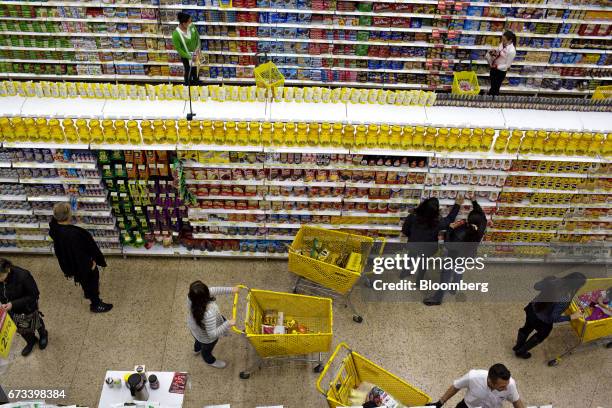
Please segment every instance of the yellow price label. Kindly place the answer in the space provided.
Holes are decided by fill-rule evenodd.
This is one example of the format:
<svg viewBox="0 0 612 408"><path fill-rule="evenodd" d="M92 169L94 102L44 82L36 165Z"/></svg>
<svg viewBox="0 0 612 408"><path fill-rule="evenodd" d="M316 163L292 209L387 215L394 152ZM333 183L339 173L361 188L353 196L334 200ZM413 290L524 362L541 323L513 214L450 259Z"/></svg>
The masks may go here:
<svg viewBox="0 0 612 408"><path fill-rule="evenodd" d="M16 325L8 314L5 310L0 310L0 357L4 358L8 358L8 354L9 354L13 337L16 331Z"/></svg>

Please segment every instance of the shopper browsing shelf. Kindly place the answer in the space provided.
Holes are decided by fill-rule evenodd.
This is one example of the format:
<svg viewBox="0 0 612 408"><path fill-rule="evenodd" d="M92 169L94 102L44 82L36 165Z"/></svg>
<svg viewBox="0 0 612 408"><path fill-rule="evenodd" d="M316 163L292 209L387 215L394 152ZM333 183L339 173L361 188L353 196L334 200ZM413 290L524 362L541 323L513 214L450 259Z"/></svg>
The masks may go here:
<svg viewBox="0 0 612 408"><path fill-rule="evenodd" d="M423 255L425 258L430 257L437 252L438 248L437 244L440 231L446 230L455 219L460 209L460 205L463 201L463 196L458 195L452 208L447 216L442 218L440 216L439 202L437 198L430 198L425 200L415 208L413 212L407 216L402 227L402 233L408 237L409 247L409 251L412 257L417 257ZM420 268L416 274L416 280L419 281L423 279L425 272L425 268ZM399 278L405 278L409 271L403 270Z"/></svg>
<svg viewBox="0 0 612 408"><path fill-rule="evenodd" d="M216 368L225 368L227 363L214 357L212 352L220 337L228 333L235 324L235 320L226 320L221 313L216 301L215 296L225 294L229 295L237 293L238 287L209 287L201 281L195 281L190 286L188 297L188 301L189 311L187 321L188 326L195 340L194 347L195 354L201 353L202 357L207 364Z"/></svg>
<svg viewBox="0 0 612 408"><path fill-rule="evenodd" d="M490 81L491 83L488 95L496 96L499 95L500 88L508 70L512 64L516 54L516 35L511 31L507 31L502 35L502 39L500 44L497 48L490 50L486 53L485 58L490 66Z"/></svg>
<svg viewBox="0 0 612 408"><path fill-rule="evenodd" d="M26 342L26 347L21 351L22 356L26 356L30 354L37 342L41 350L46 349L48 342L48 334L38 307L39 291L36 283L30 272L24 269L14 266L10 261L0 258L0 309L4 309L11 317L16 324L18 333L23 337ZM36 337L36 331L39 335L39 338Z"/></svg>
<svg viewBox="0 0 612 408"><path fill-rule="evenodd" d="M577 319L581 316L580 311L568 316L563 315L568 308L578 290L585 284L586 278L582 273L574 272L562 278L548 277L535 284L534 288L540 292L524 309L526 317L524 326L519 329L516 343L513 348L516 356L526 359L531 357L530 350L545 340L553 329L553 323ZM530 337L528 336L534 331L536 332Z"/></svg>
<svg viewBox="0 0 612 408"><path fill-rule="evenodd" d="M114 305L105 303L99 297L99 267L107 267L104 257L90 233L84 229L72 224L72 215L71 208L69 203L62 202L55 205L53 211L53 217L50 223L49 235L53 239L54 251L61 269L67 278L72 278L76 284L80 284L84 293L84 297L91 302L90 310L95 313L102 313L110 311Z"/></svg>
<svg viewBox="0 0 612 408"><path fill-rule="evenodd" d="M172 35L173 44L176 50L179 54L184 67L184 73L185 85L195 85L197 86L202 84L198 76L198 67L194 66L199 58L201 50L201 42L198 30L192 22L192 17L188 14L180 11L177 16L179 24L174 31Z"/></svg>
<svg viewBox="0 0 612 408"><path fill-rule="evenodd" d="M445 240L447 252L447 256L454 259L461 258L475 258L477 254L477 250L480 243L485 234L487 223L486 215L476 200L472 200L472 210L468 215L467 220L461 220L451 223L446 232ZM460 283L462 275L456 271L448 269L442 269L440 277L440 283ZM433 296L424 300L424 304L429 306L441 304L444 296L444 290L440 289Z"/></svg>
<svg viewBox="0 0 612 408"><path fill-rule="evenodd" d="M462 389L466 390L464 399L456 405L456 408L502 408L504 400L512 403L515 408L525 408L524 404L521 400L518 392L515 380L511 377L510 371L502 364L497 363L490 367L488 371L476 369L470 371L465 375L459 379L455 380L453 384L437 402L426 404L429 406L441 407L451 398Z"/></svg>

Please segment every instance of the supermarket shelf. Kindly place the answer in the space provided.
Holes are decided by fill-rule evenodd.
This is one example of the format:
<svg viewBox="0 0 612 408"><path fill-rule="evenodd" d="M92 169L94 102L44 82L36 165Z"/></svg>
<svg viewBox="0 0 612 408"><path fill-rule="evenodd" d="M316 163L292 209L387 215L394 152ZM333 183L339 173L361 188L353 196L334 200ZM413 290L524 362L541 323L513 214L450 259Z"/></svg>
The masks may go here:
<svg viewBox="0 0 612 408"><path fill-rule="evenodd" d="M184 180L186 184L196 184L194 185L202 184L225 185L254 185L263 186L266 181L264 180L205 180L193 179Z"/></svg>
<svg viewBox="0 0 612 408"><path fill-rule="evenodd" d="M110 208L109 210L102 210L98 211L90 210L76 210L73 214L77 216L84 216L107 217L111 217L112 215ZM34 215L53 215L53 209L45 210L37 210L33 210Z"/></svg>
<svg viewBox="0 0 612 408"><path fill-rule="evenodd" d="M492 233L496 232L501 233L522 233L543 234L553 234L557 233L555 229L550 230L518 229L507 230L503 229L489 228L488 230L487 228L487 233Z"/></svg>
<svg viewBox="0 0 612 408"><path fill-rule="evenodd" d="M346 182L345 184L347 188L374 188L391 189L414 190L421 190L424 186L421 184L378 184L373 182L369 183L350 182Z"/></svg>
<svg viewBox="0 0 612 408"><path fill-rule="evenodd" d="M7 177L9 178L4 178L0 177L0 183L18 183L19 181L19 179L17 178Z"/></svg>
<svg viewBox="0 0 612 408"><path fill-rule="evenodd" d="M278 201L301 202L334 202L338 203L343 201L343 198L344 197L316 197L294 196L272 196L266 195L264 199L266 201Z"/></svg>
<svg viewBox="0 0 612 408"><path fill-rule="evenodd" d="M426 191L445 191L443 190L450 191L493 191L497 192L502 191L502 187L491 186L469 185L456 185L450 184L448 185L437 185L425 186L424 189Z"/></svg>
<svg viewBox="0 0 612 408"><path fill-rule="evenodd" d="M346 183L342 182L319 182L315 181L311 182L299 181L286 180L282 181L272 180L266 180L265 185L274 186L292 186L315 187L313 186L322 187L344 187Z"/></svg>
<svg viewBox="0 0 612 408"><path fill-rule="evenodd" d="M434 152L415 150L389 149L351 149L351 154L370 155L383 155L398 156L421 157L434 157ZM406 167L405 171L416 172L420 169L407 168ZM405 113L407 113L405 108L404 107ZM353 109L352 105L350 109Z"/></svg>
<svg viewBox="0 0 612 408"><path fill-rule="evenodd" d="M516 192L535 193L533 192L541 193L564 194L608 194L612 193L612 191L606 190L586 190L582 189L576 190L556 190L552 189L530 188L512 187L508 187L504 186L503 189L504 192Z"/></svg>
<svg viewBox="0 0 612 408"><path fill-rule="evenodd" d="M180 151L182 150L191 151L226 151L249 152L262 152L263 148L262 146L253 146L231 145L182 145L180 144L175 147ZM227 104L231 104L228 101ZM202 112L199 109L198 112ZM193 109L195 110L197 107Z"/></svg>
<svg viewBox="0 0 612 408"><path fill-rule="evenodd" d="M11 166L11 162L0 162L0 168L10 168Z"/></svg>
<svg viewBox="0 0 612 408"><path fill-rule="evenodd" d="M513 203L505 203L497 203L497 207L517 207L524 208L528 207L537 208L596 208L608 208L612 209L612 204L604 203L594 203L586 204L582 203L562 204L534 204L529 202Z"/></svg>
<svg viewBox="0 0 612 408"><path fill-rule="evenodd" d="M342 199L345 202L355 202L374 203L378 203L401 204L418 204L421 200L417 199L403 198L394 198L384 199L364 197L354 197L352 198L346 197Z"/></svg>
<svg viewBox="0 0 612 408"><path fill-rule="evenodd" d="M260 258L275 258L282 259L287 258L288 254L282 253L244 252L236 251L212 251L190 250L184 247L171 247L167 248L157 245L156 245L149 249L143 248L125 247L121 253L125 256L178 256L201 257L237 257Z"/></svg>
<svg viewBox="0 0 612 408"><path fill-rule="evenodd" d="M70 163L64 163L58 162L50 163L22 162L17 161L12 163L12 168L44 168L67 169L78 169L93 170L97 169L97 163L76 163L78 162Z"/></svg>
<svg viewBox="0 0 612 408"><path fill-rule="evenodd" d="M241 210L235 209L213 208L209 209L193 208L189 208L189 217L198 217L199 215L216 214L266 214L266 210L253 210L249 209Z"/></svg>
<svg viewBox="0 0 612 408"><path fill-rule="evenodd" d="M272 234L256 235L232 235L224 234L202 233L195 233L192 238L199 239L212 239L231 240L235 239L246 240L275 240L292 241L296 236L286 235L276 235Z"/></svg>
<svg viewBox="0 0 612 408"><path fill-rule="evenodd" d="M0 209L0 215L33 215L33 214L32 210L28 209Z"/></svg>
<svg viewBox="0 0 612 408"><path fill-rule="evenodd" d="M87 150L90 146L87 144L79 144L63 143L45 142L41 143L35 142L5 142L1 145L5 148L28 149L28 148L49 149L62 149L83 150ZM45 112L43 105L41 112ZM21 113L24 114L23 107ZM31 100L31 98L27 98L27 100ZM49 99L47 98L39 98L42 99ZM101 107L104 103L100 104ZM50 114L47 111L46 114Z"/></svg>
<svg viewBox="0 0 612 408"><path fill-rule="evenodd" d="M0 195L0 201L26 201L27 197L26 195Z"/></svg>
<svg viewBox="0 0 612 408"><path fill-rule="evenodd" d="M205 196L197 196L195 197L199 200L255 200L259 201L264 199L264 196L235 196L227 195L229 196L221 195L207 195Z"/></svg>
<svg viewBox="0 0 612 408"><path fill-rule="evenodd" d="M115 224L88 224L78 223L76 225L85 229L92 230L115 230L116 228Z"/></svg>
<svg viewBox="0 0 612 408"><path fill-rule="evenodd" d="M316 154L349 154L350 150L349 149L332 147L313 147L307 146L297 147L275 146L267 146L262 150L267 153L293 153ZM283 120L290 121L299 120L301 119L296 117L295 108L292 119L286 118L282 118L278 116L272 116L271 120ZM314 121L319 123L322 119L318 116L310 116L305 114L301 116L309 116L308 121L310 122ZM327 108L333 105L328 105ZM339 116L335 116L336 119ZM277 107L273 109L279 108Z"/></svg>
<svg viewBox="0 0 612 408"><path fill-rule="evenodd" d="M583 230L558 230L557 232L558 234L575 235L612 235L612 230L587 230L589 231Z"/></svg>
<svg viewBox="0 0 612 408"><path fill-rule="evenodd" d="M191 161L186 161L182 164L184 168L212 168L210 169L219 168L228 168L253 169L257 169L264 168L264 163L202 163ZM181 150L180 148L177 150Z"/></svg>
<svg viewBox="0 0 612 408"><path fill-rule="evenodd" d="M97 185L101 183L101 179L95 179L69 178L20 178L18 183L27 184L70 184L93 185Z"/></svg>
<svg viewBox="0 0 612 408"><path fill-rule="evenodd" d="M562 221L566 218L562 217L533 217L505 216L494 215L491 217L493 221L498 220L515 220L519 221L526 220L547 221Z"/></svg>
<svg viewBox="0 0 612 408"><path fill-rule="evenodd" d="M502 170L484 169L470 169L450 168L446 168L436 167L432 168L430 167L428 172L432 174L458 174L481 175L492 175L501 176L510 175L512 172ZM513 174L516 175L523 175L521 174Z"/></svg>
<svg viewBox="0 0 612 408"><path fill-rule="evenodd" d="M497 203L496 202L486 201L483 199L478 199L478 202L481 207L495 207ZM440 205L445 205L450 206L455 204L455 200L453 199L440 199L439 202ZM464 206L470 206L472 205L471 201L466 199L461 205Z"/></svg>
<svg viewBox="0 0 612 408"><path fill-rule="evenodd" d="M12 247L0 247L0 252L5 253L9 253L32 254L51 254L53 249L49 246L49 247L32 248Z"/></svg>
<svg viewBox="0 0 612 408"><path fill-rule="evenodd" d="M28 196L26 201L35 202L67 202L72 199L68 196L57 196ZM107 203L106 196L94 197L84 197L80 196L76 198L78 202L87 203Z"/></svg>
<svg viewBox="0 0 612 408"><path fill-rule="evenodd" d="M407 212L399 212L395 213L389 212L381 213L373 212L351 211L342 211L342 216L357 217L380 217L399 218L403 218L409 215Z"/></svg>

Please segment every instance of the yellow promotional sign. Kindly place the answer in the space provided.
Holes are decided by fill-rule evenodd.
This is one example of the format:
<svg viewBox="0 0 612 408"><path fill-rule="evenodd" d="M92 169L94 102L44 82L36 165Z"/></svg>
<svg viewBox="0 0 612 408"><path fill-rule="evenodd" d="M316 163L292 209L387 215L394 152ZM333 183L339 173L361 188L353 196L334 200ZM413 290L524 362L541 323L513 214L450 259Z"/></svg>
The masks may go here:
<svg viewBox="0 0 612 408"><path fill-rule="evenodd" d="M13 337L16 331L16 325L8 314L4 309L0 309L0 358L7 358L9 353Z"/></svg>

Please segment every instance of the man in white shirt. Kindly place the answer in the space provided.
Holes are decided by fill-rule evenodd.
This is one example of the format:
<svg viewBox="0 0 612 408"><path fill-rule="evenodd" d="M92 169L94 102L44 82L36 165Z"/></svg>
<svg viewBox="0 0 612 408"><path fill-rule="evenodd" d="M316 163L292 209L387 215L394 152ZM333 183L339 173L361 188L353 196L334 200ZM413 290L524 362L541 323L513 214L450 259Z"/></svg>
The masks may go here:
<svg viewBox="0 0 612 408"><path fill-rule="evenodd" d="M466 389L466 393L463 400L455 408L502 408L503 402L508 401L512 403L515 408L525 408L524 404L521 400L517 390L516 384L509 371L504 365L499 363L491 366L489 370L471 370L465 375L459 379L455 380L453 384L437 402L428 404L430 406L434 406L440 408L451 398L462 389Z"/></svg>

